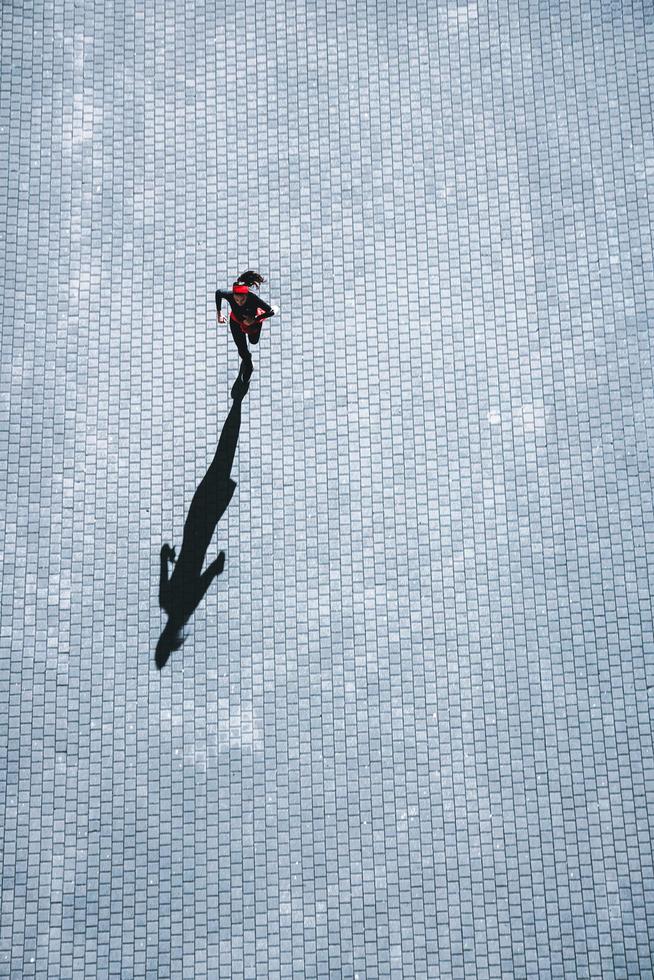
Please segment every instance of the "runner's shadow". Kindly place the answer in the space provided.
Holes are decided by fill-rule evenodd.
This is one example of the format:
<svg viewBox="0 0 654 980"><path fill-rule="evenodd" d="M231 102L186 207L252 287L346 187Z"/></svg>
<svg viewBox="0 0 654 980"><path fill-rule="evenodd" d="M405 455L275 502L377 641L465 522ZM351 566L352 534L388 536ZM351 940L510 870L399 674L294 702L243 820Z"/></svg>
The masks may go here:
<svg viewBox="0 0 654 980"><path fill-rule="evenodd" d="M249 376L240 374L232 388L233 405L224 424L216 452L211 465L194 494L185 523L182 544L179 556L175 558L175 549L164 543L160 553L160 572L159 603L169 618L157 644L155 658L157 668L161 669L167 662L172 651L179 649L184 642L183 629L205 595L214 578L223 572L226 556L222 550L217 558L202 572L207 551L218 522L227 509L237 485L230 477L240 430L242 402L249 388ZM169 577L169 561L174 568Z"/></svg>

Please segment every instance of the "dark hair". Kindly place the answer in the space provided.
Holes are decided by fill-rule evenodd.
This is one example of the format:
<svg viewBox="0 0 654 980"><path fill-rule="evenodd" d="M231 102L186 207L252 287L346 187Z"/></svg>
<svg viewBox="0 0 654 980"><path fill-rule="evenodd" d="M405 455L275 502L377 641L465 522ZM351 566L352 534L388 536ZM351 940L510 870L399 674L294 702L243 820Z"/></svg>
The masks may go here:
<svg viewBox="0 0 654 980"><path fill-rule="evenodd" d="M266 280L259 273L252 270L248 270L242 274L235 280L235 284L241 284L248 287L257 286L264 282Z"/></svg>

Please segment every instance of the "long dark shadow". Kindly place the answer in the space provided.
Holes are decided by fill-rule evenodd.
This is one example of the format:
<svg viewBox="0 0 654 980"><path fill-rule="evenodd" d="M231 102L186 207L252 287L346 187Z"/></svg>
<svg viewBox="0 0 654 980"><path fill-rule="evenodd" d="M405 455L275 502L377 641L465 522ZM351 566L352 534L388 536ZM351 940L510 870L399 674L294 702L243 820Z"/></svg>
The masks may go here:
<svg viewBox="0 0 654 980"><path fill-rule="evenodd" d="M240 374L232 389L233 405L224 424L214 458L193 497L185 523L181 548L177 559L174 550L167 543L162 546L160 554L160 572L159 603L169 618L156 646L155 660L158 670L166 664L172 651L179 649L184 641L183 629L203 598L212 582L224 569L225 555L222 550L216 559L202 572L206 554L217 524L229 505L237 485L230 477L240 430L242 402L249 388L249 376ZM169 562L174 568L169 576Z"/></svg>

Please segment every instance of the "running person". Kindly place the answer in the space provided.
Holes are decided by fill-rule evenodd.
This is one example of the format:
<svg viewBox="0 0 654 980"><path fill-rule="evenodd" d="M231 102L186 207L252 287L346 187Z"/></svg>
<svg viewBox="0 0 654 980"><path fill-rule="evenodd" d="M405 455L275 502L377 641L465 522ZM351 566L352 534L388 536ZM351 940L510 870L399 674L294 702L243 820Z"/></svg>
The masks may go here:
<svg viewBox="0 0 654 980"><path fill-rule="evenodd" d="M226 323L226 317L221 313L222 301L226 300L230 307L230 329L244 366L251 375L253 368L252 359L247 340L253 345L259 344L262 320L274 315L275 310L250 290L251 286L259 285L266 280L258 273L251 270L245 272L234 282L232 291L216 290L215 297L218 323Z"/></svg>

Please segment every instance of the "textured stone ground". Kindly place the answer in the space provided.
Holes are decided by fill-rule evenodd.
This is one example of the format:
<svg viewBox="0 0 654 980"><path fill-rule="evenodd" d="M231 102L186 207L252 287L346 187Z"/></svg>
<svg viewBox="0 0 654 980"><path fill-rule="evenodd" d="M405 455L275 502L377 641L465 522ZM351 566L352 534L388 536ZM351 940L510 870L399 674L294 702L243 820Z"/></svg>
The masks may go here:
<svg viewBox="0 0 654 980"><path fill-rule="evenodd" d="M3 829L0 977L441 978L653 977L654 928L652 706L654 695L652 458L654 453L652 216L654 8L644 0L450 2L309 0L207 4L165 0L2 5L0 199L3 226L0 469L2 556L0 714L6 755L0 794ZM190 501L217 448L239 362L227 328L216 326L212 293L246 268L260 269L268 279L260 293L281 312L263 328L231 475L238 485L206 557L226 552L226 564L188 626L186 644L157 672L159 551L163 541L179 546Z"/></svg>

